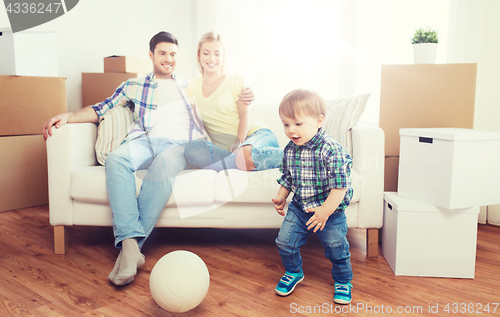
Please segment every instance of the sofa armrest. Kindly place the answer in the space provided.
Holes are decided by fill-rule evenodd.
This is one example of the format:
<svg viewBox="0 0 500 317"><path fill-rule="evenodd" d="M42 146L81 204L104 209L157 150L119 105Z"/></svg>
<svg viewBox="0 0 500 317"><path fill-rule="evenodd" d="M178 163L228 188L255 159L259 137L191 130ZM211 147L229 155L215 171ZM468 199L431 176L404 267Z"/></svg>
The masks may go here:
<svg viewBox="0 0 500 317"><path fill-rule="evenodd" d="M72 212L72 200L69 194L70 180L72 171L77 167L97 165L94 148L97 134L97 128L95 124L91 123L78 123L74 124L66 124L58 129L52 128L52 135L46 141L47 151L48 177L49 187L49 206L50 222L52 226L65 225L73 225Z"/></svg>
<svg viewBox="0 0 500 317"><path fill-rule="evenodd" d="M359 124L352 128L353 154L353 168L360 174L359 179L353 179L361 188L357 224L358 228L381 228L383 224L383 206L384 172L385 140L383 130L379 127L373 125L363 124Z"/></svg>

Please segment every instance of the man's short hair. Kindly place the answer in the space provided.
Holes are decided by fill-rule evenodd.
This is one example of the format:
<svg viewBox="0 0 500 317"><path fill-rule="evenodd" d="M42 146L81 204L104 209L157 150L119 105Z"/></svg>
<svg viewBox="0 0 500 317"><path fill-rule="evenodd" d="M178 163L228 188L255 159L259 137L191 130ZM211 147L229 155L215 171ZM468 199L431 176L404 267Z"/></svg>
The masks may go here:
<svg viewBox="0 0 500 317"><path fill-rule="evenodd" d="M153 54L158 43L164 42L171 43L178 45L178 41L177 40L171 33L163 31L162 31L157 34L151 38L149 45L150 46L150 50Z"/></svg>
<svg viewBox="0 0 500 317"><path fill-rule="evenodd" d="M279 114L291 118L296 118L296 116L307 116L317 118L322 115L325 116L325 111L326 107L324 99L317 93L309 90L303 89L297 89L292 91L285 96L281 102L279 106Z"/></svg>

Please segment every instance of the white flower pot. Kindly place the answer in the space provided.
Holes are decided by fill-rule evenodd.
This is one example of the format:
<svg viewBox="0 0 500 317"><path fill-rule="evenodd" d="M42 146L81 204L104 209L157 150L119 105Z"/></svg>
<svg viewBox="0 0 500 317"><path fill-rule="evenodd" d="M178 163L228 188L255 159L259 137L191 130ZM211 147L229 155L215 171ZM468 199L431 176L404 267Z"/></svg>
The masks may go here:
<svg viewBox="0 0 500 317"><path fill-rule="evenodd" d="M414 63L417 64L434 64L435 62L436 55L438 43L421 43L419 44L413 44L414 50Z"/></svg>

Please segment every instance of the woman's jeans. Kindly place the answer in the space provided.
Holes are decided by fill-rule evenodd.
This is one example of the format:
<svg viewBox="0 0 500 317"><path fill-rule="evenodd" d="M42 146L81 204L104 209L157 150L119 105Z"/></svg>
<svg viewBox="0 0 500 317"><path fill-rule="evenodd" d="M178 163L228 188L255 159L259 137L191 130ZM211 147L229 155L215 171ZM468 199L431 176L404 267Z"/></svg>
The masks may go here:
<svg viewBox="0 0 500 317"><path fill-rule="evenodd" d="M306 213L303 209L296 201L292 201L288 207L288 211L278 234L276 241L283 264L287 272L296 273L301 272L303 263L300 254L300 247L305 244L312 229L308 230L306 224L309 219L314 213ZM333 266L331 273L334 280L339 283L347 283L351 281L353 276L350 259L349 244L346 238L347 230L347 225L345 213L334 213L329 217L323 230L318 230L316 233L324 249L324 254L331 262Z"/></svg>
<svg viewBox="0 0 500 317"><path fill-rule="evenodd" d="M185 156L189 163L199 168L212 169L218 172L224 169L237 169L235 160L236 154L205 140L193 140L186 145ZM260 129L252 134L242 143L240 147L248 145L252 146L251 154L253 162L256 167L253 171L257 171L276 168L281 165L283 157L283 150L280 148L276 137L270 129Z"/></svg>
<svg viewBox="0 0 500 317"><path fill-rule="evenodd" d="M152 231L159 217L170 197L176 175L181 171L187 168L188 164L184 156L185 141L179 141L163 138L150 138L144 135L123 144L118 147L107 156L105 164L107 191L113 218L113 227L115 239L115 246L120 247L123 240L130 238L137 238L140 249ZM134 172L140 169L149 170L145 176L138 197L136 193L136 185Z"/></svg>

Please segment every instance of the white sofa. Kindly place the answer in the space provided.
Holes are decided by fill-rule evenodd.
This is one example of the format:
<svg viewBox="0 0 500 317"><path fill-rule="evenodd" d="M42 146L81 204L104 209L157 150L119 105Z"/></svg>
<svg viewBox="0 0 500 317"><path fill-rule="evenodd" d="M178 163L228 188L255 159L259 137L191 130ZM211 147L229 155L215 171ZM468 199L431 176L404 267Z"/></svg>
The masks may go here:
<svg viewBox="0 0 500 317"><path fill-rule="evenodd" d="M280 175L278 168L256 172L246 172L238 170L228 170L217 173L210 170L186 170L179 174L175 182L172 195L156 225L158 227L177 227L244 228L279 228L283 218L275 211L271 199L275 197L279 187L276 180ZM67 227L78 225L101 226L112 226L112 217L106 191L104 166L98 165L95 154L94 145L96 140L97 128L95 124L86 123L82 124L69 124L57 129L53 129L53 134L47 141L50 223L54 226L55 254L63 254L67 252ZM379 127L359 124L352 128L353 167L352 174L354 193L351 204L346 211L349 228L367 228L367 253L369 257L378 256L378 229L382 227L383 221L384 133ZM255 105L252 113L276 133L282 148L289 142L283 131L283 127L276 110ZM138 192L145 171L137 171L136 182Z"/></svg>

